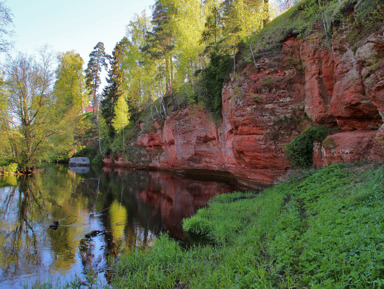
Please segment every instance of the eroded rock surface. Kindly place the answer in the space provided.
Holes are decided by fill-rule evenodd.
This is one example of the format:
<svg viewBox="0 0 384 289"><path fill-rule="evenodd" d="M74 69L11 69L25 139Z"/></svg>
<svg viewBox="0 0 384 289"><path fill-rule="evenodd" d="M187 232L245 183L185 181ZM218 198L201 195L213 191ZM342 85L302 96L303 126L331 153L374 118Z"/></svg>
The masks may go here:
<svg viewBox="0 0 384 289"><path fill-rule="evenodd" d="M136 144L151 153L150 167L176 170L195 169L228 172L235 176L241 183L250 186L275 183L281 179L292 166L284 151L284 145L301 132L310 123L328 126L334 133L322 143L316 143L314 150L314 164L319 167L341 162L352 162L364 160L382 160L384 156L384 35L382 31L372 34L363 41L355 52L342 38L335 40L331 48L325 44L321 37L314 35L305 42L292 37L283 43L281 51L272 55L259 58L256 63L245 66L224 86L222 97L222 121L217 125L200 105L191 105L174 113L166 119L163 126L155 125L155 130L139 135ZM115 163L123 165L120 158Z"/></svg>

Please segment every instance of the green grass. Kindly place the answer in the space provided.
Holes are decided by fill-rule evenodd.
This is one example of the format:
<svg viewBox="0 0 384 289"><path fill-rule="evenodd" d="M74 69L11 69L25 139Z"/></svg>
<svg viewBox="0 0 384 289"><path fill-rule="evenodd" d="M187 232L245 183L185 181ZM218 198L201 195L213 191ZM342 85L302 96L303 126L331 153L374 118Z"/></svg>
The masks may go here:
<svg viewBox="0 0 384 289"><path fill-rule="evenodd" d="M334 32L338 36L337 26L341 23L347 23L347 25L352 26L348 17L352 12L359 23L362 22L361 27L355 28L350 33L354 35L347 38L355 37L353 39L354 43L369 32L372 33L373 30L382 27L383 17L382 12L377 9L379 5L384 3L384 0L341 0L340 5L338 0L302 0L293 7L267 24L264 28L253 35L248 42L241 50L242 61L250 61L251 57L249 49L249 45L253 46L253 51L256 57L279 52L283 42L292 36L305 39L308 36L314 33L319 33L325 37L326 32L331 39ZM324 31L322 16L322 11L329 24L329 31Z"/></svg>
<svg viewBox="0 0 384 289"><path fill-rule="evenodd" d="M306 177L296 177L285 183L271 187L257 195L249 193L236 193L217 196L211 201L208 208L200 209L196 215L183 221L184 228L189 234L206 238L211 241L205 245L196 245L185 249L164 234L156 242L153 248L145 251L140 250L124 255L116 265L113 286L117 288L174 288L183 284L193 288L384 288L384 186L384 166L357 166L335 165L318 171L308 172Z"/></svg>

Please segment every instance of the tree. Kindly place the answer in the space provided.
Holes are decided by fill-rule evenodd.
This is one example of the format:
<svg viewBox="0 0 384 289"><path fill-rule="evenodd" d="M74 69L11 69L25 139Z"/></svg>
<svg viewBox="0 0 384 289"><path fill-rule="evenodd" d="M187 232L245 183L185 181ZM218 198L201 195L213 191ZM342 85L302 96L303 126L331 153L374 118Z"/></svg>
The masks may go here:
<svg viewBox="0 0 384 289"><path fill-rule="evenodd" d="M85 121L82 114L86 105L89 103L89 95L85 86L85 80L83 67L84 62L80 55L72 51L62 53L58 56L59 64L56 73L56 80L53 93L55 100L56 122L57 126L61 128L59 133L54 136L52 140L56 147L52 153L52 157L58 160L64 160L68 158L72 150L75 150L82 138L82 133L85 128Z"/></svg>
<svg viewBox="0 0 384 289"><path fill-rule="evenodd" d="M123 83L125 78L124 75L123 64L125 57L125 53L127 49L128 44L128 39L124 37L115 47L113 51L111 67L109 71L109 76L107 80L108 86L104 89L103 94L103 99L101 105L102 114L110 131L110 135L113 135L113 129L112 120L115 115L114 110L117 102L120 97L124 94L124 90Z"/></svg>
<svg viewBox="0 0 384 289"><path fill-rule="evenodd" d="M263 20L263 26L264 26L268 23L270 19L269 20L270 16L269 5L269 0L263 0L263 5L264 3L263 11L265 15Z"/></svg>
<svg viewBox="0 0 384 289"><path fill-rule="evenodd" d="M117 101L114 111L114 117L112 121L112 124L114 128L118 133L122 132L123 138L123 150L125 146L124 128L128 125L129 121L129 115L127 102L124 96L125 95L121 95Z"/></svg>
<svg viewBox="0 0 384 289"><path fill-rule="evenodd" d="M5 2L0 2L0 52L4 52L8 50L10 45L10 41L8 39L9 34L10 36L10 32L9 28L13 23L13 16L9 9L4 3Z"/></svg>
<svg viewBox="0 0 384 289"><path fill-rule="evenodd" d="M12 133L10 126L10 119L11 117L9 113L8 101L7 97L7 92L5 88L4 80L0 77L0 135L3 137L0 137L0 148L1 146L0 155L0 163L2 160L7 161L12 158L12 147L9 140L9 136L10 138Z"/></svg>
<svg viewBox="0 0 384 289"><path fill-rule="evenodd" d="M174 35L170 25L170 21L175 11L174 6L166 0L157 0L154 6L154 10L152 16L152 23L153 27L152 31L147 33L146 45L142 49L143 52L149 54L150 57L154 59L160 59L164 61L164 70L166 82L166 91L171 96L174 108L176 108L176 103L173 96L173 59L174 39Z"/></svg>
<svg viewBox="0 0 384 289"><path fill-rule="evenodd" d="M173 15L170 20L169 25L173 32L174 36L174 50L175 78L174 85L175 91L186 86L186 82L193 86L193 78L196 71L202 68L203 61L201 55L203 54L204 48L203 44L200 40L204 29L204 10L200 0L167 0L172 3L173 11Z"/></svg>
<svg viewBox="0 0 384 289"><path fill-rule="evenodd" d="M67 51L69 52L61 53L58 57L59 65L56 71L56 77L57 79L54 86L54 92L53 92L57 99L56 106L60 106L62 110L67 111L72 108L78 112L76 113L84 112L84 107L89 103L89 96L85 87L85 78L83 72L83 66L84 62L80 55L72 51Z"/></svg>
<svg viewBox="0 0 384 289"><path fill-rule="evenodd" d="M125 54L125 59L123 67L126 72L126 83L127 99L130 112L131 118L135 118L137 112L143 109L148 103L150 106L152 119L154 119L153 110L154 106L160 118L166 115L166 108L163 96L165 84L164 77L163 60L157 57L152 56L150 51L145 50L150 48L149 41L148 32L151 28L151 23L144 12L139 16L137 14L132 22L131 20L128 26L127 36L129 40ZM163 113L158 110L153 101L160 97Z"/></svg>
<svg viewBox="0 0 384 289"><path fill-rule="evenodd" d="M213 47L217 45L218 41L222 38L223 20L220 12L220 8L219 5L214 5L210 10L206 20L204 29L202 33L201 40L206 45L205 52L210 52Z"/></svg>
<svg viewBox="0 0 384 289"><path fill-rule="evenodd" d="M53 104L53 100L51 92L51 86L53 78L53 74L50 68L50 58L42 54L42 58L39 62L32 58L20 54L16 59L10 61L7 67L5 76L6 78L5 83L7 90L7 95L1 94L2 98L6 100L8 113L9 117L5 120L9 129L8 138L13 146L15 158L22 167L30 167L37 163L41 158L43 153L42 149L47 142L49 137L56 133L52 120L54 115Z"/></svg>
<svg viewBox="0 0 384 289"><path fill-rule="evenodd" d="M244 40L262 27L264 22L269 19L269 0L224 0L221 4L213 0L207 0L206 5L209 11L206 18L205 27L201 39L207 46L206 52L211 52L213 47L217 45L216 50L218 49L226 53L229 51L236 52L239 42Z"/></svg>
<svg viewBox="0 0 384 289"><path fill-rule="evenodd" d="M106 69L108 68L108 61L110 57L106 54L103 42L98 42L94 49L90 54L90 57L86 71L86 83L91 93L93 101L93 113L95 114L96 109L96 118L98 121L99 115L99 111L98 113L99 108L98 89L101 83L100 74L103 67Z"/></svg>

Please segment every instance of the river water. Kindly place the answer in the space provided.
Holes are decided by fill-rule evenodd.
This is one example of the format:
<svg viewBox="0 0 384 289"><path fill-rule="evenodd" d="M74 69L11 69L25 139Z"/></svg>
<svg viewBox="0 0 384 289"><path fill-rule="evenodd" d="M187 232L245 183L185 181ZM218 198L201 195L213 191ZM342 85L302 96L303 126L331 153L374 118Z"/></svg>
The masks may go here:
<svg viewBox="0 0 384 289"><path fill-rule="evenodd" d="M198 181L162 172L153 172L124 170L97 172L93 170L71 171L65 166L52 166L46 168L40 173L32 177L17 179L11 176L0 180L0 288L21 288L51 282L55 287L67 282L89 284L96 282L99 288L107 285L111 275L110 264L123 252L150 247L161 232L166 232L175 239L184 240L181 224L182 219L191 215L206 204L208 200L217 194L233 191L233 186L217 182Z"/></svg>

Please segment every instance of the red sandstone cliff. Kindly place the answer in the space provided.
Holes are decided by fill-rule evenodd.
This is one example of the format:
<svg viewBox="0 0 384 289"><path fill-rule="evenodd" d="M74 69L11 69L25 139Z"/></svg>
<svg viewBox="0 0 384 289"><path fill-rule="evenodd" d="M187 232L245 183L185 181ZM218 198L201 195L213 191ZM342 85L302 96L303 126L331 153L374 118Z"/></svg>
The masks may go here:
<svg viewBox="0 0 384 289"><path fill-rule="evenodd" d="M384 110L384 34L382 30L363 39L357 50L353 51L342 37L334 41L332 49L325 45L321 37L313 35L305 42L293 37L284 42L281 50L273 55L259 58L256 64L250 64L237 73L224 87L222 97L222 122L216 125L205 110L197 105L191 105L174 113L166 119L163 127L155 124L156 131L139 135L136 144L152 154L148 167L176 170L186 170L193 169L218 171L231 173L243 184L254 186L261 184L271 184L281 179L290 167L290 163L284 152L284 146L310 122L328 126L333 133L322 143L316 143L314 150L314 166L323 166L339 162L353 162L361 160L382 160L384 156L384 128L383 124ZM132 165L121 158L116 162L120 165Z"/></svg>

